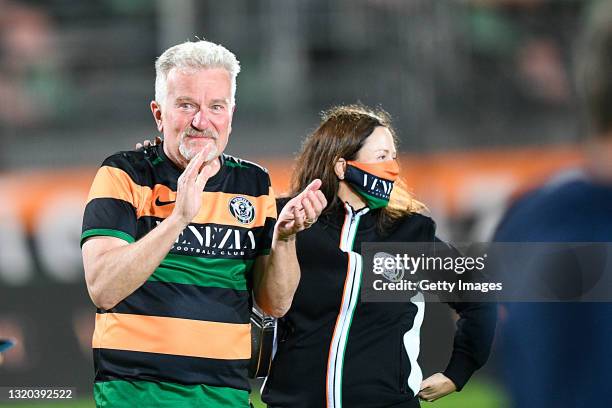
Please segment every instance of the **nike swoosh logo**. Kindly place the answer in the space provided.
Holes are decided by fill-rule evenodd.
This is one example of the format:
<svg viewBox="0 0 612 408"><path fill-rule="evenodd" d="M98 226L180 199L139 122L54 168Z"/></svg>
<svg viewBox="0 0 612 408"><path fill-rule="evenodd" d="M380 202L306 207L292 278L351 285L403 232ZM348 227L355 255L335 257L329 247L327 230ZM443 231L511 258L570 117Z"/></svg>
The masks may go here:
<svg viewBox="0 0 612 408"><path fill-rule="evenodd" d="M163 206L176 203L174 202L176 201L161 201L158 196L155 201L155 205L158 206Z"/></svg>

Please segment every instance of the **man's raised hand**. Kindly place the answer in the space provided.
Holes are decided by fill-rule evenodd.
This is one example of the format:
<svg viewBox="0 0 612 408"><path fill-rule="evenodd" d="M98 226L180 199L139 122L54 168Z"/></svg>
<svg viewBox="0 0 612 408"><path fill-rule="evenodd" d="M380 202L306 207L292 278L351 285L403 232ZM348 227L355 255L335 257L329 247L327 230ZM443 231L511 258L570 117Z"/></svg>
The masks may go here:
<svg viewBox="0 0 612 408"><path fill-rule="evenodd" d="M195 218L199 211L202 204L202 199L201 194L209 178L219 170L220 166L220 161L216 158L205 164L204 161L210 152L211 146L207 145L191 160L177 181L177 192L175 206L173 213L182 222L187 225Z"/></svg>
<svg viewBox="0 0 612 408"><path fill-rule="evenodd" d="M315 223L327 204L327 201L320 189L322 183L320 179L315 179L298 195L290 200L284 207L279 216L275 227L277 239L285 241L293 239L296 233L308 228Z"/></svg>

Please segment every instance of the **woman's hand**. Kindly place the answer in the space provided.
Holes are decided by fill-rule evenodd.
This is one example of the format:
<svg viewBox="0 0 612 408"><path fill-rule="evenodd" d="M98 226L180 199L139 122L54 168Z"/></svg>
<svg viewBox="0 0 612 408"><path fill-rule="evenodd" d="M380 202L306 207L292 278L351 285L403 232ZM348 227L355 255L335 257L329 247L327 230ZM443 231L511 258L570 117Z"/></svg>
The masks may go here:
<svg viewBox="0 0 612 408"><path fill-rule="evenodd" d="M306 189L287 203L279 215L275 227L275 235L277 239L284 241L292 240L298 232L305 230L315 223L327 204L324 194L319 190L321 186L321 180L316 179L307 186Z"/></svg>
<svg viewBox="0 0 612 408"><path fill-rule="evenodd" d="M432 402L453 392L456 391L456 385L447 377L441 373L436 373L426 379L422 382L418 396L419 398L428 402Z"/></svg>

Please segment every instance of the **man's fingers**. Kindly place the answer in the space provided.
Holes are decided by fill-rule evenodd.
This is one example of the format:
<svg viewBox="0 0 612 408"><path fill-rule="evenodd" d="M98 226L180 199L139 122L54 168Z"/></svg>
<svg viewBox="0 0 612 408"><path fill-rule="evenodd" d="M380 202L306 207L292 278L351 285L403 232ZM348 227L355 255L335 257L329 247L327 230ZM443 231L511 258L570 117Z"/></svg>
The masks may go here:
<svg viewBox="0 0 612 408"><path fill-rule="evenodd" d="M183 190L188 187L194 182L198 172L197 171L201 165L203 160L200 152L190 161L178 180L177 188Z"/></svg>
<svg viewBox="0 0 612 408"><path fill-rule="evenodd" d="M201 169L196 179L196 185L198 189L199 190L203 190L204 187L207 181L212 175L214 173L216 161L215 162L204 165Z"/></svg>
<svg viewBox="0 0 612 408"><path fill-rule="evenodd" d="M152 143L149 139L145 140L141 143L136 143L135 147L135 151L143 148L148 148L152 146L156 146L161 144L162 140L160 136L156 136L153 142Z"/></svg>
<svg viewBox="0 0 612 408"><path fill-rule="evenodd" d="M200 152L202 155L202 163L204 163L209 154L212 149L212 145L210 144L206 144L202 149ZM197 171L199 172L201 164L198 167Z"/></svg>
<svg viewBox="0 0 612 408"><path fill-rule="evenodd" d="M207 145L191 159L185 170L184 174L189 178L196 178L200 171L201 167L204 163L205 159L208 154L210 150L210 146Z"/></svg>
<svg viewBox="0 0 612 408"><path fill-rule="evenodd" d="M210 171L208 167L204 166L198 175L195 182L196 190L199 191L203 191L204 187L205 187L206 183L210 177Z"/></svg>
<svg viewBox="0 0 612 408"><path fill-rule="evenodd" d="M186 179L190 179L195 178L203 161L203 155L201 150L194 158L192 158L186 167L182 175Z"/></svg>

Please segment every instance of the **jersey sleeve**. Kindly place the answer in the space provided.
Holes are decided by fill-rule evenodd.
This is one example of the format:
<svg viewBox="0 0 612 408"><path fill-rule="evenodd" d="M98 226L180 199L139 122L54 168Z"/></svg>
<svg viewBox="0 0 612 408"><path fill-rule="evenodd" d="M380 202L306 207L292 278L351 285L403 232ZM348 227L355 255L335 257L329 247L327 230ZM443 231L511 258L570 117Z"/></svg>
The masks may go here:
<svg viewBox="0 0 612 408"><path fill-rule="evenodd" d="M83 218L82 232L80 246L89 238L95 236L110 236L122 239L130 243L135 241L136 237L137 214L141 193L141 188L132 178L126 163L118 162L108 158L97 172L90 190Z"/></svg>
<svg viewBox="0 0 612 408"><path fill-rule="evenodd" d="M265 222L258 247L258 251L257 255L269 255L271 248L274 229L277 217L277 211L275 195L273 188L270 186L264 202ZM268 184L270 183L268 177Z"/></svg>

